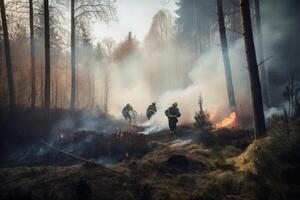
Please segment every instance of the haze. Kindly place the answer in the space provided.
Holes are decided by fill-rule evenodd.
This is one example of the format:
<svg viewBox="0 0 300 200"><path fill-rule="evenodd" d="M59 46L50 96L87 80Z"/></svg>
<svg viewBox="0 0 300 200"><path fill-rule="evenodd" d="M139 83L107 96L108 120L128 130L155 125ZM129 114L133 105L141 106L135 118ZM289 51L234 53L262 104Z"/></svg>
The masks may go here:
<svg viewBox="0 0 300 200"><path fill-rule="evenodd" d="M117 8L117 12L118 22L111 22L110 24L106 24L101 22L97 22L93 24L91 28L93 35L95 41L99 41L108 36L113 38L118 42L125 38L129 31L132 31L134 35L140 41L142 41L147 33L150 27L153 17L158 10L163 9L167 9L171 12L174 17L176 8L175 1L171 1L171 2L167 4L163 4L161 0L118 0L116 4Z"/></svg>

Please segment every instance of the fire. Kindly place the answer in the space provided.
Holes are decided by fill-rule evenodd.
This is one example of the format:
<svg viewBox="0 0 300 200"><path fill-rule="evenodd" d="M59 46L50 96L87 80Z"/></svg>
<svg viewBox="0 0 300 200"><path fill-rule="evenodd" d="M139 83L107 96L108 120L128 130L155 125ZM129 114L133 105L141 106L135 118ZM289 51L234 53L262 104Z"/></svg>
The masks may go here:
<svg viewBox="0 0 300 200"><path fill-rule="evenodd" d="M231 112L229 116L224 118L224 119L219 122L215 124L215 128L219 129L222 128L232 128L236 126L237 115L236 112Z"/></svg>
<svg viewBox="0 0 300 200"><path fill-rule="evenodd" d="M212 121L213 121L213 120L217 115L218 111L219 110L215 109L211 111L209 116L209 120Z"/></svg>

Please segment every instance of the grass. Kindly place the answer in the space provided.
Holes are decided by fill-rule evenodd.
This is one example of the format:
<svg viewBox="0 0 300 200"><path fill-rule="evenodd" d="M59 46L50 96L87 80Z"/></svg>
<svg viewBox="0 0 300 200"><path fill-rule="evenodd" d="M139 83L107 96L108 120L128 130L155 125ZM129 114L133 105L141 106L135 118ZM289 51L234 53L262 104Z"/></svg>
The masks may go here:
<svg viewBox="0 0 300 200"><path fill-rule="evenodd" d="M97 167L87 168L83 165L79 165L64 167L27 167L0 169L0 199L18 199L20 195L29 196L35 199L79 199L78 186L83 177L83 183L87 183L91 191L90 195L86 190L85 199L114 199L185 200L262 200L266 199L275 200L287 199L296 200L300 195L300 123L295 121L286 124L278 119L273 125L267 136L252 142L245 148L246 138L244 138L242 144L237 141L235 132L228 136L219 136L217 145L208 147L196 142L176 142L168 140L151 140L148 144L151 151L141 158L132 158L114 167L128 175L124 177L109 173ZM226 144L219 145L223 139ZM289 132L285 132L287 125Z"/></svg>

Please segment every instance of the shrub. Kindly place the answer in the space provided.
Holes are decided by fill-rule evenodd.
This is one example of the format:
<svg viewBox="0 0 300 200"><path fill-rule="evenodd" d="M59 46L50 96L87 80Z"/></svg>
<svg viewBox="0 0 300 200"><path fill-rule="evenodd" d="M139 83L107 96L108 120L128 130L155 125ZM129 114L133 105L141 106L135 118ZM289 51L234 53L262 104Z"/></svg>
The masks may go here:
<svg viewBox="0 0 300 200"><path fill-rule="evenodd" d="M213 137L212 133L213 129L213 125L209 118L209 113L203 109L203 99L200 94L198 103L199 105L199 111L197 112L196 113L194 117L195 121L193 125L194 125L195 129L199 132L199 141L206 145L211 145L213 142Z"/></svg>
<svg viewBox="0 0 300 200"><path fill-rule="evenodd" d="M213 129L213 125L209 118L210 117L208 112L203 109L203 99L200 94L199 99L199 103L198 101L199 107L199 111L197 112L196 113L194 117L195 121L194 123L194 127L201 132L206 132L211 133Z"/></svg>

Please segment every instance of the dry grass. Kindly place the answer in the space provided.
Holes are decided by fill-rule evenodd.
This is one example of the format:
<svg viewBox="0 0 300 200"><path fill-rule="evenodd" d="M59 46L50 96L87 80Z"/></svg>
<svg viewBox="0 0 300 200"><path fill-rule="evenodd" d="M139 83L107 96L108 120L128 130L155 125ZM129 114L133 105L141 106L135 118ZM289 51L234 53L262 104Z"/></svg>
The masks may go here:
<svg viewBox="0 0 300 200"><path fill-rule="evenodd" d="M122 176L110 173L94 166L78 165L66 167L38 167L32 168L26 167L0 170L0 195L0 199L18 199L19 195L31 195L36 199L79 199L77 189L81 176L91 189L91 199L114 199L185 200L235 200L274 199L284 197L284 193L297 191L298 185L285 185L282 179L275 179L273 167L270 163L277 163L282 173L287 169L285 164L278 155L283 155L285 160L295 149L285 145L294 144L295 148L299 146L297 142L289 139L287 143L282 143L283 139L270 136L254 141L244 150L228 141L228 145L217 146L209 148L191 140L164 138L159 134L148 140L137 136L137 140L143 139L143 143L151 150L141 158L132 158L112 167L128 175ZM125 138L136 137L129 134ZM296 165L290 162L289 167ZM140 150L136 146L136 151Z"/></svg>

